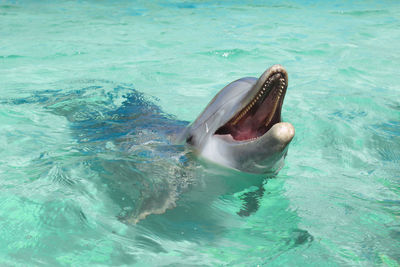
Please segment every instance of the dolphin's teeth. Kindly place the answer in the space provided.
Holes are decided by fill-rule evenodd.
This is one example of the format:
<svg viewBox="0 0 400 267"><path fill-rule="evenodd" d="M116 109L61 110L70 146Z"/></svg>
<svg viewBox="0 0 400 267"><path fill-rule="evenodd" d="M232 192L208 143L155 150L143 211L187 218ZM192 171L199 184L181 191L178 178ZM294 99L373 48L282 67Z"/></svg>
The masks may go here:
<svg viewBox="0 0 400 267"><path fill-rule="evenodd" d="M275 114L275 112L279 102L278 100L280 99L280 95L279 95L277 100L275 102L274 106L272 110L273 112L270 113L266 121L265 126L269 126L268 125L272 119L274 114Z"/></svg>
<svg viewBox="0 0 400 267"><path fill-rule="evenodd" d="M278 72L274 72L276 73L272 73L270 77L269 77L261 88L257 95L253 99L242 111L239 115L231 124L236 125L255 105L265 94L267 90L267 89L271 84L273 80L275 81L279 81L278 87L279 85L278 90L271 90L270 94L272 94L272 97L276 99L274 106L272 110L276 110L279 100L283 94L284 89L286 85L286 81L283 74ZM271 121L275 112L271 112L266 120L265 126L269 126L268 125Z"/></svg>

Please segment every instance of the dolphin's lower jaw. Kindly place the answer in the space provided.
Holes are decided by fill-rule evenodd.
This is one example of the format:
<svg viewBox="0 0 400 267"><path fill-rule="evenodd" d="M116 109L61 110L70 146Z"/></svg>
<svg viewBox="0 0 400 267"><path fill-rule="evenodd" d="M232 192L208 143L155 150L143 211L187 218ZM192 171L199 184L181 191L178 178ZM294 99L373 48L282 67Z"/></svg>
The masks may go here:
<svg viewBox="0 0 400 267"><path fill-rule="evenodd" d="M202 157L224 166L245 172L252 173L277 174L284 164L284 159L287 154L289 144L294 136L295 132L293 125L287 122L280 122L275 124L262 136L248 140L240 141L236 141L229 135L212 135L201 152Z"/></svg>

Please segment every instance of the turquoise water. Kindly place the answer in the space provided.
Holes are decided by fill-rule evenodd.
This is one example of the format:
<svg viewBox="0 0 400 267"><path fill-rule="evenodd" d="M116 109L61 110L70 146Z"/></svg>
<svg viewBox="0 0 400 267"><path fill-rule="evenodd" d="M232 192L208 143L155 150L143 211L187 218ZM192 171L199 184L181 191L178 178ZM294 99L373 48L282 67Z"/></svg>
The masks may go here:
<svg viewBox="0 0 400 267"><path fill-rule="evenodd" d="M0 7L0 264L4 266L86 266L90 265L119 266L400 266L400 89L399 85L400 39L400 5L397 1L225 1L218 4L211 1L136 1L2 1ZM296 127L296 136L290 147L285 166L277 176L263 182L264 195L259 193L260 178L223 170L191 159L183 147L171 145L166 137L136 117L151 111L161 115L150 119L167 124L172 120L192 121L219 90L230 81L246 76L258 76L269 66L278 63L284 65L289 73L289 86L283 109L284 119ZM133 219L139 206L150 199L163 199L163 186L174 178L174 207L162 214L150 215L135 224ZM249 216L237 216L248 206ZM185 123L174 122L177 128Z"/></svg>

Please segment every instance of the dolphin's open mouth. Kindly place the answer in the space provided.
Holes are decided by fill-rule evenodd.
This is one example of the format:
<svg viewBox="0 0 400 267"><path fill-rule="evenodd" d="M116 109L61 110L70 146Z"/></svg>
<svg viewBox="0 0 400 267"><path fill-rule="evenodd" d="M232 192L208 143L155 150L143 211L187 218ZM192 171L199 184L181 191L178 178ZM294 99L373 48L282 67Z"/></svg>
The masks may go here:
<svg viewBox="0 0 400 267"><path fill-rule="evenodd" d="M282 66L278 68L270 71L270 73L264 73L251 90L247 99L244 107L238 112L225 124L218 129L215 133L217 135L230 135L235 141L244 141L257 138L263 135L275 124L281 122L281 110L288 83L288 77L286 72Z"/></svg>

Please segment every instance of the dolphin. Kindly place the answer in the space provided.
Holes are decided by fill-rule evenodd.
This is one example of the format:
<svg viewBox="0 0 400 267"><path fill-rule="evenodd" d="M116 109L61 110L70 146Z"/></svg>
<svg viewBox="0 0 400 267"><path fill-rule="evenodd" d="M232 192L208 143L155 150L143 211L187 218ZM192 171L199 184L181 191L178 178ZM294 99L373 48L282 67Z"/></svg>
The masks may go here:
<svg viewBox="0 0 400 267"><path fill-rule="evenodd" d="M287 73L281 65L274 65L262 74L259 79L249 77L240 79L229 84L219 92L194 122L181 121L165 113L145 95L135 90L133 85L116 85L112 82L97 80L89 80L86 87L82 87L86 83L80 82L77 90L51 90L35 93L31 96L11 100L7 99L3 103L18 105L40 105L52 115L66 118L70 129L68 132L74 141L66 161L61 163L67 167L56 171L57 179L69 185L76 182L68 181L69 177L78 177L75 172L80 171L86 182L95 188L97 193L109 197L118 218L122 221L130 223L137 223L151 214L160 214L178 206L178 199L184 198L185 205L192 205L198 209L207 209L206 201L212 201L218 196L232 193L263 183L266 174L276 174L282 166L290 142L294 135L294 127L286 122L281 122L281 110L288 83ZM262 186L255 191L250 191L243 196L245 207L237 214L247 216L258 208L258 200L263 193ZM40 156L36 163L50 168L47 172L52 175L55 158L51 156ZM194 154L228 168L215 168L193 159Z"/></svg>
<svg viewBox="0 0 400 267"><path fill-rule="evenodd" d="M288 84L288 75L284 67L280 65L273 65L262 74L258 79L254 77L247 77L239 79L225 86L211 101L205 109L193 123L188 126L179 139L190 144L199 155L204 158L221 165L244 172L260 174L276 174L283 166L289 143L293 139L295 132L293 125L287 122L282 122L281 117L282 107Z"/></svg>

